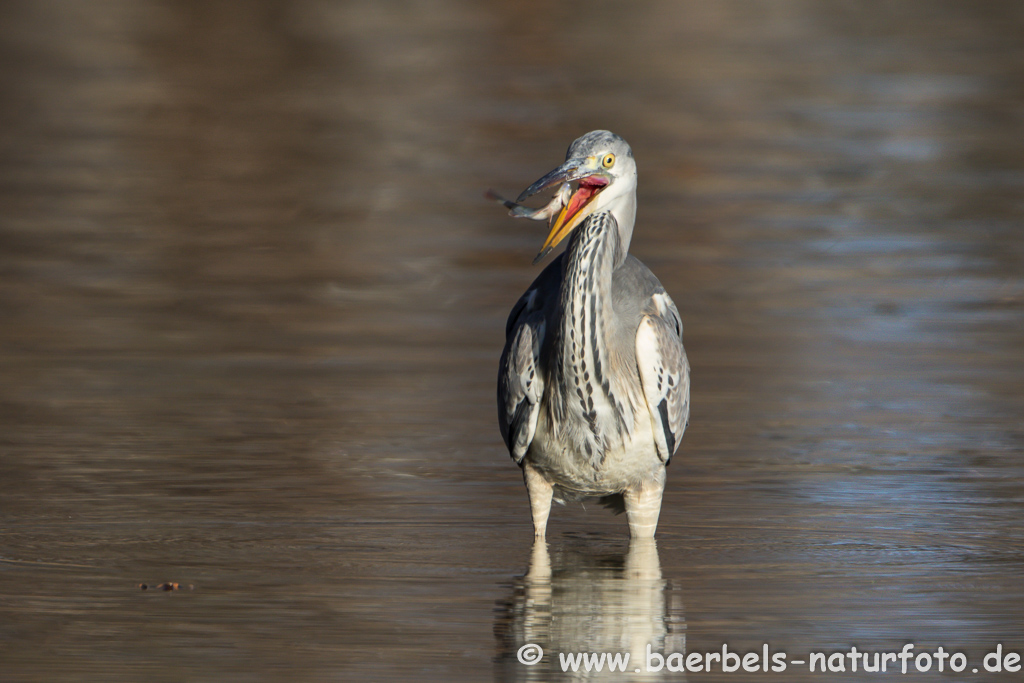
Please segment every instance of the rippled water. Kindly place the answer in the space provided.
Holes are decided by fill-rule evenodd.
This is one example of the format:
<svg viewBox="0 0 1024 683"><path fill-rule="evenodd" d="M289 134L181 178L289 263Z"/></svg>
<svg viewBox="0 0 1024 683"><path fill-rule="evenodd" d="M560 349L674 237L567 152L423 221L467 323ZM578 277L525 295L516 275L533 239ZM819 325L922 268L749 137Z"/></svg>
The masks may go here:
<svg viewBox="0 0 1024 683"><path fill-rule="evenodd" d="M1024 304L1024 46L1019 2L672 2L588 4L449 2L367 3L11 0L0 5L0 681L561 680L602 676L560 674L558 652L703 653L710 650L816 652L945 648L971 657L963 674L915 673L914 680L992 680L971 671L996 644L1024 653L1024 459ZM632 143L640 170L640 211L632 251L657 273L681 309L693 372L692 424L671 467L657 546L629 545L624 518L578 506L554 510L547 547L533 548L525 489L498 436L492 399L507 310L530 281L544 226L511 221L480 197L488 185L513 195L559 162L569 141L592 128L612 128ZM521 665L516 652L530 642L547 651L539 665ZM786 680L826 680L792 664ZM665 670L634 679L683 679Z"/></svg>

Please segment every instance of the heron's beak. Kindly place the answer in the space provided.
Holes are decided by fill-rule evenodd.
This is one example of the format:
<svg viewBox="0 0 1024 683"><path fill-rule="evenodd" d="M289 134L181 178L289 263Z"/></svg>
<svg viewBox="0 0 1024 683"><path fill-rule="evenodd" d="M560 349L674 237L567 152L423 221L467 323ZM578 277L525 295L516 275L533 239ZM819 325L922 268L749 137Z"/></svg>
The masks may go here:
<svg viewBox="0 0 1024 683"><path fill-rule="evenodd" d="M586 209L603 188L611 182L611 177L600 168L597 156L569 160L534 183L518 197L517 202L521 202L525 199L557 184L579 181L578 187L552 223L550 231L541 251L534 261L535 265L541 260L565 238L582 220L589 213Z"/></svg>

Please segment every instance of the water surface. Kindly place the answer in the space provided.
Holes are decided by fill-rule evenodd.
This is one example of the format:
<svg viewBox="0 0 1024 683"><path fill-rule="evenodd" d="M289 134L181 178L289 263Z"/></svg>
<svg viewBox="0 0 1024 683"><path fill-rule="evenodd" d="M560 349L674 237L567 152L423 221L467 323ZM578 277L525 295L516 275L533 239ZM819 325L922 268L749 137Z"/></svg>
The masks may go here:
<svg viewBox="0 0 1024 683"><path fill-rule="evenodd" d="M543 3L375 2L6 1L0 13L0 673L2 681L561 680L558 651L703 652L710 650L820 652L946 648L971 657L964 674L915 673L915 680L991 680L971 671L996 644L1024 653L1023 400L1024 16L1016 2L591 3L584 12ZM593 128L611 128L632 143L640 171L639 218L632 249L660 278L681 310L693 373L692 423L671 468L656 547L629 547L624 519L579 506L554 510L547 547L533 548L525 490L498 436L492 399L506 313L531 280L544 226L512 221L480 197L488 185L513 195L559 162L570 140ZM539 666L520 665L515 653L529 641L548 651ZM794 665L786 680L825 680ZM177 581L179 591L139 589ZM637 680L684 678L664 671Z"/></svg>

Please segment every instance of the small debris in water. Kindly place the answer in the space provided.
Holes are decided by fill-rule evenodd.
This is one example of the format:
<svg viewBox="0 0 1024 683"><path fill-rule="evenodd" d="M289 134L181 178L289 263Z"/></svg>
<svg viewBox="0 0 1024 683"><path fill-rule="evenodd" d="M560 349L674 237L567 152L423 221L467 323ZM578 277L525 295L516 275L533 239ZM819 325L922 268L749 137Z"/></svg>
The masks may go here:
<svg viewBox="0 0 1024 683"><path fill-rule="evenodd" d="M151 585L144 583L137 584L137 587L143 591L149 590L168 591L178 591L182 586L177 582L165 582L155 585ZM194 590L194 584L188 584L188 590Z"/></svg>

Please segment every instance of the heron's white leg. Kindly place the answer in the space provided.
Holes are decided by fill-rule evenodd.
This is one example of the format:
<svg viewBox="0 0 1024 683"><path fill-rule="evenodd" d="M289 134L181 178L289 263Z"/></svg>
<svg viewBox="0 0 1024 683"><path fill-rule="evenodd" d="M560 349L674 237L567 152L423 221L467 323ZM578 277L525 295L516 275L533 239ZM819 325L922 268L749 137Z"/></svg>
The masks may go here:
<svg viewBox="0 0 1024 683"><path fill-rule="evenodd" d="M646 539L654 537L659 518L664 486L664 476L655 480L645 480L638 487L626 490L623 494L629 525L630 537L636 539Z"/></svg>
<svg viewBox="0 0 1024 683"><path fill-rule="evenodd" d="M553 487L541 473L528 462L523 465L524 479L527 487L532 513L535 534L535 538L541 539L545 537L547 524L553 496Z"/></svg>

